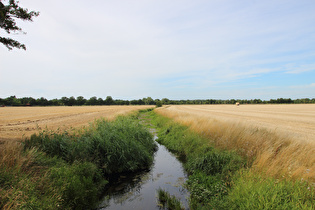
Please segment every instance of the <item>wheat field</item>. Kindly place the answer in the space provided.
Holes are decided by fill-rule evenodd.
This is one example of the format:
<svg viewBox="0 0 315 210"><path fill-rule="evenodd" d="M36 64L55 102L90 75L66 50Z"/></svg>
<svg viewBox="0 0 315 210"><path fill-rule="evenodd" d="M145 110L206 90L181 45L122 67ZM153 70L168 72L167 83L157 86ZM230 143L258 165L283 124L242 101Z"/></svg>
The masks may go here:
<svg viewBox="0 0 315 210"><path fill-rule="evenodd" d="M19 140L41 130L45 129L52 130L60 129L79 128L87 125L92 122L97 118L103 117L107 119L112 119L118 115L126 114L136 110L150 108L154 106L78 106L66 107L64 106L60 107L54 106L56 107L0 107L0 141L11 140Z"/></svg>
<svg viewBox="0 0 315 210"><path fill-rule="evenodd" d="M293 135L297 139L309 141L315 141L315 104L297 104L295 105L242 105L238 106L232 105L194 105L172 106L167 107L166 109L175 113L186 115L192 115L199 118L206 118L235 123L239 123L248 126L264 128L270 131L275 131L280 133Z"/></svg>
<svg viewBox="0 0 315 210"><path fill-rule="evenodd" d="M180 123L191 127L191 129L209 138L209 142L220 148L239 151L238 152L252 162L253 169L271 176L299 179L301 178L310 180L315 183L315 104L300 104L298 105L242 105L238 106L232 105L178 105L166 106L156 109L157 113L171 118ZM4 107L0 108L0 142L8 140L20 140L44 129L51 130L75 128L80 128L87 125L92 122L97 118L104 117L108 119L112 119L119 115L126 114L139 109L153 108L153 106L83 106L81 107Z"/></svg>
<svg viewBox="0 0 315 210"><path fill-rule="evenodd" d="M171 118L180 123L188 126L193 130L209 138L209 143L213 144L217 147L230 150L235 150L242 155L247 158L252 165L252 169L278 178L308 179L315 183L315 104L299 104L297 105L242 105L238 106L232 105L179 105L165 106L156 110L156 112L165 116Z"/></svg>

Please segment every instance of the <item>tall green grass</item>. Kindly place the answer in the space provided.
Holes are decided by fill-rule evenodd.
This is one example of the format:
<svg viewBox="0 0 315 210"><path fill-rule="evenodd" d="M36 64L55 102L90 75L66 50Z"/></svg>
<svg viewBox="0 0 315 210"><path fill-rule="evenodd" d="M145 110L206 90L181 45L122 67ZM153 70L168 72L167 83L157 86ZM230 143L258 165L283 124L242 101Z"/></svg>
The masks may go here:
<svg viewBox="0 0 315 210"><path fill-rule="evenodd" d="M314 196L314 189L309 182L298 181L277 180L265 174L259 174L250 168L249 161L245 159L234 151L229 151L215 148L211 143L211 139L207 139L204 135L194 132L186 126L180 125L167 118L160 116L151 111L150 116L153 120L151 122L158 128L158 141L177 154L185 160L184 166L189 175L186 185L190 192L190 208L193 209L315 209Z"/></svg>
<svg viewBox="0 0 315 210"><path fill-rule="evenodd" d="M171 195L166 191L160 188L157 191L158 203L159 201L158 206L163 209L174 210L181 210L185 209L182 204L181 204L179 199L178 199L173 195Z"/></svg>
<svg viewBox="0 0 315 210"><path fill-rule="evenodd" d="M25 148L37 147L42 151L51 156L56 156L64 160L69 163L73 163L75 161L86 161L94 163L99 168L107 175L115 173L118 173L134 171L148 167L153 161L153 153L156 149L156 145L152 139L152 135L146 128L141 125L132 117L118 117L115 121L111 122L103 119L98 120L80 135L66 132L65 133L43 132L38 135L33 135L25 141Z"/></svg>
<svg viewBox="0 0 315 210"><path fill-rule="evenodd" d="M35 149L28 150L24 152L22 146L19 142L6 142L0 150L0 209L58 209L62 203L62 199L58 190L51 182L49 175L49 166L44 163L49 163L43 160L43 154ZM37 162L41 160L42 163Z"/></svg>
<svg viewBox="0 0 315 210"><path fill-rule="evenodd" d="M135 115L127 117L119 117L114 121L108 121L103 119L95 121L89 128L79 132L57 132L45 131L37 135L34 135L24 141L24 145L11 146L7 146L4 152L0 152L0 209L12 208L17 209L90 209L95 208L100 196L103 192L104 187L108 182L107 177L114 174L131 172L147 168L149 167L153 160L153 154L156 148L152 135L144 126L140 125Z"/></svg>
<svg viewBox="0 0 315 210"><path fill-rule="evenodd" d="M248 170L246 171L241 170L235 178L234 176L233 182L233 186L231 189L227 198L227 201L230 205L230 209L307 209L311 210L315 208L315 191L307 182L303 181L281 180L276 179L271 177L267 177L253 172Z"/></svg>

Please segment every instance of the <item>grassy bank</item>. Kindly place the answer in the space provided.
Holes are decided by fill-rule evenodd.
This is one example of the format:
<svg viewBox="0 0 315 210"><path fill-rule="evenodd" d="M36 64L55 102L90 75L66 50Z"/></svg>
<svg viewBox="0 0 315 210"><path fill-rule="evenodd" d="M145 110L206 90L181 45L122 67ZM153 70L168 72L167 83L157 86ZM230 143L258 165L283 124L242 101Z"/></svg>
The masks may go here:
<svg viewBox="0 0 315 210"><path fill-rule="evenodd" d="M15 208L56 209L86 209L93 208L97 203L103 188L109 182L105 179L113 174L131 172L147 168L151 165L156 146L149 131L138 123L135 117L130 116L128 117L119 117L114 121L99 120L94 122L91 126L84 130L73 132L55 132L45 131L37 135L33 135L22 144L17 142L7 142L4 146L0 153L0 208L4 209Z"/></svg>
<svg viewBox="0 0 315 210"><path fill-rule="evenodd" d="M217 148L228 150L234 150L243 157L246 158L257 172L264 173L277 179L283 179L284 177L290 180L297 180L304 179L315 184L315 144L312 138L304 139L301 135L289 133L290 129L288 127L288 133L284 133L276 130L277 126L272 123L270 128L259 126L251 115L257 116L255 113L259 111L259 107L251 106L242 110L246 113L246 109L253 109L249 114L242 118L241 110L237 111L226 107L219 109L214 109L221 113L217 115L216 112L209 112L207 107L202 107L191 109L173 106L160 108L156 110L157 113L172 119L178 123L187 126L193 131L202 135ZM294 118L291 116L286 123L283 124L302 126L298 123L300 114L303 122L303 116L300 112L303 107L299 107L299 112L292 108ZM276 114L282 110L280 105L273 113L276 117L271 119L277 119L278 115ZM271 117L269 110L274 108L262 109L270 115L261 114L264 117ZM312 121L304 120L310 124L304 123L304 127L312 127ZM220 117L227 109L230 110L224 116L229 118ZM235 115L244 120L241 122L235 119ZM280 117L286 119L282 112ZM254 121L247 121L247 117ZM308 109L311 117L312 112ZM264 122L266 118L260 120Z"/></svg>
<svg viewBox="0 0 315 210"><path fill-rule="evenodd" d="M314 209L315 205L314 201L315 197L314 188L311 183L300 179L289 179L286 177L276 177L264 172L264 170L256 170L254 166L256 155L247 156L236 148L230 147L219 147L209 136L193 131L192 127L181 125L165 117L151 112L152 123L159 129L158 137L158 141L185 160L185 168L189 174L189 178L187 182L187 187L191 192L190 203L192 209L294 209Z"/></svg>

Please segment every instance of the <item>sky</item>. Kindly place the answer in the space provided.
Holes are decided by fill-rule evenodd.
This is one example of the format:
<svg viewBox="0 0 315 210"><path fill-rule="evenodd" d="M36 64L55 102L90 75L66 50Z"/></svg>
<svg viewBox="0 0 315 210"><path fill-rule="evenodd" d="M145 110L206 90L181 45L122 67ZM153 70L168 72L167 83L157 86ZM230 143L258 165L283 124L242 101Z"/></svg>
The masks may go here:
<svg viewBox="0 0 315 210"><path fill-rule="evenodd" d="M157 99L167 98L175 100L184 99L253 99L257 98L265 100L280 98L315 98L315 0L309 0L188 0L66 0L20 0L20 6L40 12L33 22L16 21L25 33L7 33L0 29L0 36L13 38L26 45L27 51L16 49L9 51L5 46L0 44L0 99L14 95L19 98L24 97L44 97L48 99L83 96L87 99L94 96L104 98L111 96L115 99L129 100L150 97Z"/></svg>

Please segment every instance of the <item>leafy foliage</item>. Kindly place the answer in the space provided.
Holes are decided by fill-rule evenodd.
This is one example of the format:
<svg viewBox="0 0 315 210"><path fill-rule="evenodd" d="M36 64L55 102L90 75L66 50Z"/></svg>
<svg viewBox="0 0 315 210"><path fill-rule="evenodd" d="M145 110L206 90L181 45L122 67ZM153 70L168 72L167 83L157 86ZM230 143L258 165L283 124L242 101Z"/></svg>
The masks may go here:
<svg viewBox="0 0 315 210"><path fill-rule="evenodd" d="M161 101L157 101L156 104L157 109L158 107L162 107L162 102Z"/></svg>
<svg viewBox="0 0 315 210"><path fill-rule="evenodd" d="M18 32L16 31L22 32L22 29L16 25L16 23L15 19L20 19L26 21L32 21L33 17L35 16L35 17L39 15L39 12L31 11L29 13L28 9L23 8L18 5L18 1L12 0L9 1L7 5L3 5L2 0L0 2L0 27L6 31L9 35L12 32ZM17 48L26 50L26 45L22 44L17 41L10 38L0 37L0 43L4 44L9 50L12 50L13 48Z"/></svg>

